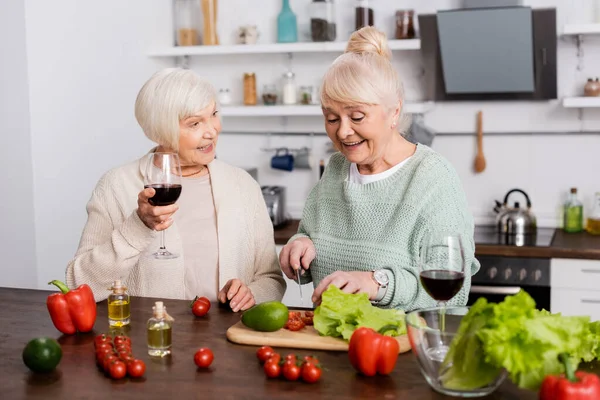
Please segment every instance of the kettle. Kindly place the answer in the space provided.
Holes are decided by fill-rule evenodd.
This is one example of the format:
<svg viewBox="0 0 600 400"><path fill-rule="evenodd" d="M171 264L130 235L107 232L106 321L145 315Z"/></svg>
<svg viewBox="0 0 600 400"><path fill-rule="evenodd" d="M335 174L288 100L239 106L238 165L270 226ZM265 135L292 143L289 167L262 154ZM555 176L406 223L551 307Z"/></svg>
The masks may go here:
<svg viewBox="0 0 600 400"><path fill-rule="evenodd" d="M528 195L522 189L512 189L505 196L503 203L496 201L496 207L493 209L499 214L496 218L496 224L498 232L507 235L535 235L537 232L537 224L535 215L531 211L531 202ZM521 208L519 202L515 202L513 207L508 207L508 200L510 195L515 192L519 192L525 196L527 208Z"/></svg>

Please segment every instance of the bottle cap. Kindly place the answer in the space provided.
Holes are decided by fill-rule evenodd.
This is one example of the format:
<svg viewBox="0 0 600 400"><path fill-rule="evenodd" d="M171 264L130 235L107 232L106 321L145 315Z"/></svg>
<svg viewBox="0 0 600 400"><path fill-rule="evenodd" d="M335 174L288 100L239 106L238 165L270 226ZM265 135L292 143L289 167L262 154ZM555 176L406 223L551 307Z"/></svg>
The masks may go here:
<svg viewBox="0 0 600 400"><path fill-rule="evenodd" d="M574 194L577 193L577 188L572 188L571 187L570 192Z"/></svg>
<svg viewBox="0 0 600 400"><path fill-rule="evenodd" d="M127 288L127 287L123 285L121 280L114 280L112 286L107 290L111 290L116 293L123 293Z"/></svg>

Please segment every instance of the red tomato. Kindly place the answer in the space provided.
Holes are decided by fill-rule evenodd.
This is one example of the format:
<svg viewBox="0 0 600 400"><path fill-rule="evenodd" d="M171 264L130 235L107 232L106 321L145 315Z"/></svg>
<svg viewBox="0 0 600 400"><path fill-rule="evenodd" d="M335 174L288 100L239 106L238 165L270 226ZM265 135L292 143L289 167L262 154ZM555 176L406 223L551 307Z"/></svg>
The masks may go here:
<svg viewBox="0 0 600 400"><path fill-rule="evenodd" d="M195 316L200 317L201 317L207 314L210 309L211 305L211 304L208 298L204 297L198 297L196 296L191 305L192 311Z"/></svg>
<svg viewBox="0 0 600 400"><path fill-rule="evenodd" d="M279 363L281 360L281 355L279 353L275 353L266 361L272 361L276 363Z"/></svg>
<svg viewBox="0 0 600 400"><path fill-rule="evenodd" d="M119 358L123 359L124 358L132 355L132 353L130 349L125 350L124 348L124 350L120 350L117 354Z"/></svg>
<svg viewBox="0 0 600 400"><path fill-rule="evenodd" d="M267 346L261 346L257 351L257 357L261 363L263 363L267 361L275 352L274 351L271 347Z"/></svg>
<svg viewBox="0 0 600 400"><path fill-rule="evenodd" d="M320 380L322 371L319 367L311 363L304 363L301 370L301 376L303 381L309 383L314 383Z"/></svg>
<svg viewBox="0 0 600 400"><path fill-rule="evenodd" d="M272 359L270 359L265 363L263 368L265 373L268 378L276 378L280 376L281 372L281 368L278 362Z"/></svg>
<svg viewBox="0 0 600 400"><path fill-rule="evenodd" d="M289 360L284 363L282 370L283 375L287 381L294 381L298 380L301 374L301 369L296 363L295 361Z"/></svg>
<svg viewBox="0 0 600 400"><path fill-rule="evenodd" d="M114 362L119 361L119 359L116 355L112 354L109 354L104 357L102 364L104 371L108 373L110 365Z"/></svg>
<svg viewBox="0 0 600 400"><path fill-rule="evenodd" d="M214 356L211 350L207 348L201 348L195 353L194 357L194 361L196 365L200 368L208 368L214 360Z"/></svg>
<svg viewBox="0 0 600 400"><path fill-rule="evenodd" d="M130 347L131 343L131 339L129 337L122 335L118 335L114 337L114 342L115 346L119 346L120 344L125 343L129 345Z"/></svg>
<svg viewBox="0 0 600 400"><path fill-rule="evenodd" d="M103 349L101 350L97 350L96 353L96 358L99 364L102 364L104 359L107 355L115 355L114 351L111 349Z"/></svg>
<svg viewBox="0 0 600 400"><path fill-rule="evenodd" d="M319 360L314 356L305 356L304 358L303 356L303 361L307 363L310 363L315 365L319 365Z"/></svg>
<svg viewBox="0 0 600 400"><path fill-rule="evenodd" d="M297 356L294 354L288 354L287 356L286 354L285 361L291 361L295 363L297 360Z"/></svg>
<svg viewBox="0 0 600 400"><path fill-rule="evenodd" d="M97 345L96 346L96 352L107 349L112 351L113 349L113 344L109 342L104 342Z"/></svg>
<svg viewBox="0 0 600 400"><path fill-rule="evenodd" d="M112 342L112 341L111 337L106 335L107 334L100 334L94 338L94 346L97 347L101 344L103 343L107 343L111 344Z"/></svg>
<svg viewBox="0 0 600 400"><path fill-rule="evenodd" d="M127 372L127 368L125 364L121 361L113 361L109 366L109 374L111 378L116 379L120 379L124 378Z"/></svg>
<svg viewBox="0 0 600 400"><path fill-rule="evenodd" d="M313 321L314 313L309 311L310 312L305 312L301 317L301 318L305 325L313 325Z"/></svg>
<svg viewBox="0 0 600 400"><path fill-rule="evenodd" d="M141 360L137 359L133 359L132 361L127 364L127 372L131 378L139 378L143 376L145 372L146 368L145 363Z"/></svg>
<svg viewBox="0 0 600 400"><path fill-rule="evenodd" d="M128 355L120 356L120 358L126 365L135 360L135 357L131 354L126 354Z"/></svg>
<svg viewBox="0 0 600 400"><path fill-rule="evenodd" d="M293 320L288 320L288 321L284 327L285 328L291 331L296 331L300 330L305 327L305 323L300 319L291 319Z"/></svg>

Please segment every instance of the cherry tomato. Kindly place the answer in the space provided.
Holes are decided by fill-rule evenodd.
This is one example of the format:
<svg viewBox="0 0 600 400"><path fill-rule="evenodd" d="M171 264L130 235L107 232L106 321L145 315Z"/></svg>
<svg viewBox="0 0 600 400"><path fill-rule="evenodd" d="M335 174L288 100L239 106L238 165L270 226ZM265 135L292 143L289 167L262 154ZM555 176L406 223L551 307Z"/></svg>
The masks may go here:
<svg viewBox="0 0 600 400"><path fill-rule="evenodd" d="M137 359L133 359L132 361L127 364L127 372L130 377L135 378L139 378L143 376L145 372L146 368L146 367L145 363L141 360Z"/></svg>
<svg viewBox="0 0 600 400"><path fill-rule="evenodd" d="M304 363L301 370L301 376L303 381L309 383L314 383L320 380L322 371L319 367L311 363Z"/></svg>
<svg viewBox="0 0 600 400"><path fill-rule="evenodd" d="M286 380L290 381L294 381L298 380L301 374L301 369L296 363L295 361L289 360L284 363L282 370L283 375Z"/></svg>
<svg viewBox="0 0 600 400"><path fill-rule="evenodd" d="M120 344L125 343L131 346L131 340L129 337L122 335L117 335L116 337L115 335L114 342L115 346L119 346Z"/></svg>
<svg viewBox="0 0 600 400"><path fill-rule="evenodd" d="M111 349L104 349L96 351L96 358L99 364L102 364L104 360L104 358L108 355L115 355L114 351Z"/></svg>
<svg viewBox="0 0 600 400"><path fill-rule="evenodd" d="M270 359L265 363L263 368L265 373L268 378L276 378L280 376L281 372L281 368L278 361L272 360L274 359Z"/></svg>
<svg viewBox="0 0 600 400"><path fill-rule="evenodd" d="M198 317L201 317L207 314L210 309L211 305L210 301L208 298L204 297L200 297L196 296L196 297L192 302L191 306L193 314Z"/></svg>
<svg viewBox="0 0 600 400"><path fill-rule="evenodd" d="M96 351L99 351L105 349L110 349L112 352L113 348L113 344L109 342L104 342L99 344L95 346Z"/></svg>
<svg viewBox="0 0 600 400"><path fill-rule="evenodd" d="M257 351L257 357L261 363L263 363L267 361L275 352L274 351L271 347L267 346L261 346Z"/></svg>
<svg viewBox="0 0 600 400"><path fill-rule="evenodd" d="M116 355L112 354L109 354L104 357L102 364L104 371L108 373L110 365L114 362L119 361L119 359Z"/></svg>
<svg viewBox="0 0 600 400"><path fill-rule="evenodd" d="M297 356L295 354L291 354L291 353L287 355L286 356L284 360L287 361L291 361L295 363L297 360Z"/></svg>
<svg viewBox="0 0 600 400"><path fill-rule="evenodd" d="M127 365L131 362L135 360L135 357L131 354L129 352L129 354L122 356L120 356L120 359Z"/></svg>
<svg viewBox="0 0 600 400"><path fill-rule="evenodd" d="M94 338L94 345L96 348L101 344L105 343L112 344L112 340L110 336L108 336L105 334L100 334Z"/></svg>
<svg viewBox="0 0 600 400"><path fill-rule="evenodd" d="M314 313L312 312L305 312L301 317L301 319L304 323L306 325L313 325L313 321Z"/></svg>
<svg viewBox="0 0 600 400"><path fill-rule="evenodd" d="M303 359L304 362L309 363L316 365L319 365L319 360L314 356L304 356Z"/></svg>
<svg viewBox="0 0 600 400"><path fill-rule="evenodd" d="M122 350L117 353L118 357L122 359L126 357L133 355L130 349L124 350L126 349Z"/></svg>
<svg viewBox="0 0 600 400"><path fill-rule="evenodd" d="M109 374L111 378L115 379L119 379L124 378L127 372L127 368L125 364L121 361L113 361L109 366Z"/></svg>
<svg viewBox="0 0 600 400"><path fill-rule="evenodd" d="M194 361L196 365L200 368L208 368L214 360L214 356L211 350L207 348L201 348L195 353L194 357Z"/></svg>
<svg viewBox="0 0 600 400"><path fill-rule="evenodd" d="M285 328L291 331L296 331L300 330L305 327L305 326L304 322L300 319L291 319L293 320L288 320L288 321L284 327Z"/></svg>
<svg viewBox="0 0 600 400"><path fill-rule="evenodd" d="M274 363L279 363L281 360L281 355L278 353L273 353L266 362L271 361L276 362Z"/></svg>

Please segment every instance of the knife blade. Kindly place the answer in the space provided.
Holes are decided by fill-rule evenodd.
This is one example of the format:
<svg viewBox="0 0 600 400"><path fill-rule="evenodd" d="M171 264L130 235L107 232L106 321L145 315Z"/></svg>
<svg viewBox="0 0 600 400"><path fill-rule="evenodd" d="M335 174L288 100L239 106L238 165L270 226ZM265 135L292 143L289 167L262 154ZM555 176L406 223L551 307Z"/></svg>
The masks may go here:
<svg viewBox="0 0 600 400"><path fill-rule="evenodd" d="M303 303L303 301L302 286L300 282L300 268L299 268L296 270L297 282L299 286L300 298Z"/></svg>

